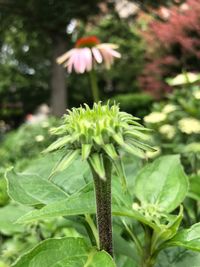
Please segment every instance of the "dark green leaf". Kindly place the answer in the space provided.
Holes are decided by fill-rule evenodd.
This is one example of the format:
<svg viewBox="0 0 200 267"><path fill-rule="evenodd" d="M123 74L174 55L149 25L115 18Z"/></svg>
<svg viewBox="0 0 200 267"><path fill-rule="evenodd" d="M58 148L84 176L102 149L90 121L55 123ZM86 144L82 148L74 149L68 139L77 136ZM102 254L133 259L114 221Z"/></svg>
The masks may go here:
<svg viewBox="0 0 200 267"><path fill-rule="evenodd" d="M200 223L196 223L198 224L195 224L188 229L184 229L177 233L171 240L167 242L165 246L177 246L184 247L184 248L196 251L200 251Z"/></svg>
<svg viewBox="0 0 200 267"><path fill-rule="evenodd" d="M47 204L56 201L64 199L68 196L67 193L66 193L54 184L47 180L42 178L36 174L21 173L17 173L12 169L12 170L7 172L6 174L6 178L8 182L8 191L10 196L16 201L22 204L28 205Z"/></svg>

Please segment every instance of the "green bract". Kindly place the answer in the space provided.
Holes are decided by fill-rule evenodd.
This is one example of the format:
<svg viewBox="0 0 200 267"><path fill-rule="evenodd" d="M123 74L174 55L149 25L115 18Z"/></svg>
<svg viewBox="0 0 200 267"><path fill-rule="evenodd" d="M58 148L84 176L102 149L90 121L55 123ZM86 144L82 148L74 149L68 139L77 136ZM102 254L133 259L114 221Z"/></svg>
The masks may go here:
<svg viewBox="0 0 200 267"><path fill-rule="evenodd" d="M63 125L57 128L52 129L52 133L61 136L58 140L49 146L45 151L48 152L60 149L66 149L66 152L64 156L55 168L53 173L64 169L68 167L70 163L74 160L81 154L83 160L88 160L89 164L93 167L96 173L103 179L105 179L105 171L103 165L103 156L106 156L113 162L118 173L123 171L120 160L120 150L123 150L127 152L143 158L145 157L145 151L154 151L155 150L145 143L149 139L149 135L147 133L149 130L137 122L139 119L125 112L120 111L119 106L115 105L109 106L109 104L103 106L100 102L97 104L95 103L92 108L85 104L84 107L74 108L65 115L63 119Z"/></svg>

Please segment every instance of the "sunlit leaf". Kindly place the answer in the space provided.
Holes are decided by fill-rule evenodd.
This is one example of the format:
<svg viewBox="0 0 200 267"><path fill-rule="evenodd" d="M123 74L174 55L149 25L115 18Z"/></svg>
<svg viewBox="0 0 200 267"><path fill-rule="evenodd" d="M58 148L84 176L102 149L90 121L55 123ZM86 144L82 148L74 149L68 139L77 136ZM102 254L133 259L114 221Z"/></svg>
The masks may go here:
<svg viewBox="0 0 200 267"><path fill-rule="evenodd" d="M113 260L110 255L103 251L99 252L92 248L81 238L61 238L59 239L52 239L46 240L42 242L30 251L25 254L18 259L17 262L12 265L12 267L48 267L52 266L59 267L100 267L104 266L111 267L116 267Z"/></svg>

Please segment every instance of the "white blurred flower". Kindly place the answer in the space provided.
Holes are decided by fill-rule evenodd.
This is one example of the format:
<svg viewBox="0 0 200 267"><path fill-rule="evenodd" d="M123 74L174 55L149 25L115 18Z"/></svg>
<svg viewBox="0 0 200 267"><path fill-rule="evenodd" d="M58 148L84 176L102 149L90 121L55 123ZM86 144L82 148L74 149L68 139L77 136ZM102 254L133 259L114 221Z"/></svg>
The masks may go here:
<svg viewBox="0 0 200 267"><path fill-rule="evenodd" d="M148 115L144 117L144 121L147 123L158 123L164 121L166 118L166 114L159 112L153 112Z"/></svg>
<svg viewBox="0 0 200 267"><path fill-rule="evenodd" d="M179 129L183 132L187 134L198 133L200 133L200 121L198 119L192 118L184 118L178 121L178 123Z"/></svg>
<svg viewBox="0 0 200 267"><path fill-rule="evenodd" d="M197 99L200 99L200 90L198 91L193 92L193 96Z"/></svg>
<svg viewBox="0 0 200 267"><path fill-rule="evenodd" d="M176 110L177 109L175 105L171 104L167 104L163 109L162 112L166 114L170 113Z"/></svg>
<svg viewBox="0 0 200 267"><path fill-rule="evenodd" d="M41 124L42 128L48 128L49 126L49 122L47 121L42 122L42 126Z"/></svg>
<svg viewBox="0 0 200 267"><path fill-rule="evenodd" d="M171 79L172 78L168 79L167 80L168 84L172 86L177 86L196 82L200 80L200 75L195 73L188 72L186 73L177 75L177 76Z"/></svg>
<svg viewBox="0 0 200 267"><path fill-rule="evenodd" d="M44 136L42 135L38 135L35 137L35 141L38 142L42 142L44 140Z"/></svg>
<svg viewBox="0 0 200 267"><path fill-rule="evenodd" d="M166 125L162 125L159 129L159 132L164 135L167 139L172 139L175 135L175 127L171 125L167 124L164 124Z"/></svg>
<svg viewBox="0 0 200 267"><path fill-rule="evenodd" d="M115 3L115 8L121 18L127 18L132 15L137 14L137 13L139 9L139 5L138 5L134 3L132 3L126 0L116 0Z"/></svg>

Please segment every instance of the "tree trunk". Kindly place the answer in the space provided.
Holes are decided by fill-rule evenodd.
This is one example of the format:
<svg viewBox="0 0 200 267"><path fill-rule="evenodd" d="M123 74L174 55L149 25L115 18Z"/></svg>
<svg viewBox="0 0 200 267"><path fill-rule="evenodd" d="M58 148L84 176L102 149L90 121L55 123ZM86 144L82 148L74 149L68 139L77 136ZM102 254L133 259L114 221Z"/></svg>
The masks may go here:
<svg viewBox="0 0 200 267"><path fill-rule="evenodd" d="M56 116L61 116L66 112L67 104L67 91L65 78L66 76L66 71L63 67L63 66L58 65L56 61L57 57L61 55L65 52L66 52L66 43L62 37L60 36L54 36L53 39L53 47L52 62L51 83L51 106L52 114Z"/></svg>

